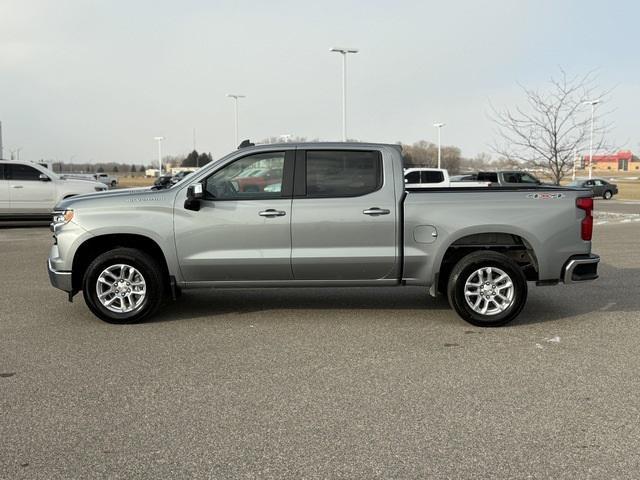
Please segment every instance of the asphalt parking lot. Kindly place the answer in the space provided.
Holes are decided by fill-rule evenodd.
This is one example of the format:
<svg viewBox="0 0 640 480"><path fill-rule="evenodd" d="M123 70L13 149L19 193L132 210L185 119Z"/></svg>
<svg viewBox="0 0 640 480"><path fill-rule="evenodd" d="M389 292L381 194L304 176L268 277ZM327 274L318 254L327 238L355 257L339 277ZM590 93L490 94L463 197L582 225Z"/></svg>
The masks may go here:
<svg viewBox="0 0 640 480"><path fill-rule="evenodd" d="M593 249L602 256L600 280L582 285L533 288L522 316L508 328L482 329L463 323L441 299L432 299L419 288L189 291L177 302L168 304L154 322L128 326L106 325L91 315L79 296L70 304L63 293L49 286L45 265L51 233L44 227L0 229L0 478L505 478L637 478L640 467L640 225L640 205L598 202L598 208L614 215L598 216Z"/></svg>

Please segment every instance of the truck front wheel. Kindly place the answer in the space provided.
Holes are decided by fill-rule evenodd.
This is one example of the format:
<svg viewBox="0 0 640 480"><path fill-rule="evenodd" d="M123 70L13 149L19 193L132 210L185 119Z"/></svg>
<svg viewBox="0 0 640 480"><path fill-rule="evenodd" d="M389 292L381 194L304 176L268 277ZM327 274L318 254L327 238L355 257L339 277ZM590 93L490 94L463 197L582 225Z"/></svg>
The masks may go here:
<svg viewBox="0 0 640 480"><path fill-rule="evenodd" d="M450 275L447 288L448 299L451 306L463 319L474 325L482 327L495 327L504 325L517 317L525 305L527 296L527 285L525 276L516 262L501 253L490 251L478 251L469 254L462 258L454 267Z"/></svg>
<svg viewBox="0 0 640 480"><path fill-rule="evenodd" d="M86 304L93 313L101 319L110 323L123 324L139 322L151 315L157 310L163 299L164 284L162 270L154 259L147 254L137 249L121 247L108 251L100 255L88 266L83 279L83 294Z"/></svg>

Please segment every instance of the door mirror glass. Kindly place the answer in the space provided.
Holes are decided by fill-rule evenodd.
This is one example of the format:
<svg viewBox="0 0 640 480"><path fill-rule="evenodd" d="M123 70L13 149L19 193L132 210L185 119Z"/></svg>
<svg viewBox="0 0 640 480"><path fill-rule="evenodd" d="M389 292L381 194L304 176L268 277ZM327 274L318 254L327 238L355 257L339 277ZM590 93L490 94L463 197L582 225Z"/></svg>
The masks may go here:
<svg viewBox="0 0 640 480"><path fill-rule="evenodd" d="M202 183L195 183L197 184L190 185L187 190L187 198L190 200L198 200L203 198L203 187Z"/></svg>
<svg viewBox="0 0 640 480"><path fill-rule="evenodd" d="M38 178L39 178L40 181L44 181L45 182L50 181L50 178L45 174L40 173Z"/></svg>

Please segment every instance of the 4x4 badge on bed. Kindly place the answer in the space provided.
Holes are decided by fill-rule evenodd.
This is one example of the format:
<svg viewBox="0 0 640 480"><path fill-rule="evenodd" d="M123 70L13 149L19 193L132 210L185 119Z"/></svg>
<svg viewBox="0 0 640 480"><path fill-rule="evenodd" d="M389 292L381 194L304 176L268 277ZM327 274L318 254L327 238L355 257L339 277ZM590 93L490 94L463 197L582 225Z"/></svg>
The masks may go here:
<svg viewBox="0 0 640 480"><path fill-rule="evenodd" d="M560 199L565 197L565 193L529 193L531 194L527 194L527 198L544 200L551 199Z"/></svg>

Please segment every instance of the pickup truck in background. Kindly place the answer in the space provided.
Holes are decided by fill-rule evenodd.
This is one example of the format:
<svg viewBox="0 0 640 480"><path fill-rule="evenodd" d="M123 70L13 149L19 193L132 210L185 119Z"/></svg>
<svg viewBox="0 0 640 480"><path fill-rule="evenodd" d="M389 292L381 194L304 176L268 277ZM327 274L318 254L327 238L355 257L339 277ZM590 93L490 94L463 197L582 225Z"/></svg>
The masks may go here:
<svg viewBox="0 0 640 480"><path fill-rule="evenodd" d="M138 322L152 315L169 295L175 298L181 289L204 287L281 287L420 286L433 295L445 293L452 308L465 320L477 326L501 326L516 318L525 305L529 281L541 286L597 279L598 256L591 253L593 199L589 190L535 185L531 186L405 190L403 160L398 145L355 143L287 143L244 147L194 172L187 179L165 190L118 190L63 200L56 208L52 229L55 239L47 262L51 284L67 292L70 299L81 290L89 309L102 320L114 323ZM268 169L274 182L255 191L242 190L237 174L252 168Z"/></svg>
<svg viewBox="0 0 640 480"><path fill-rule="evenodd" d="M57 203L64 199L83 194L105 191L107 187L102 184L91 180L67 179L61 177L39 163L15 161L9 161L0 161L0 220L50 220L52 210Z"/></svg>
<svg viewBox="0 0 640 480"><path fill-rule="evenodd" d="M95 173L97 174L93 174L94 179L99 182L103 183L111 188L115 188L116 187L118 182L116 177L110 175L106 173Z"/></svg>
<svg viewBox="0 0 640 480"><path fill-rule="evenodd" d="M487 181L482 182L467 180L463 183L459 181L454 181L453 177L450 177L447 169L418 167L414 168L407 168L404 170L405 184L405 188L410 189L430 188L467 187L486 187L491 183Z"/></svg>

